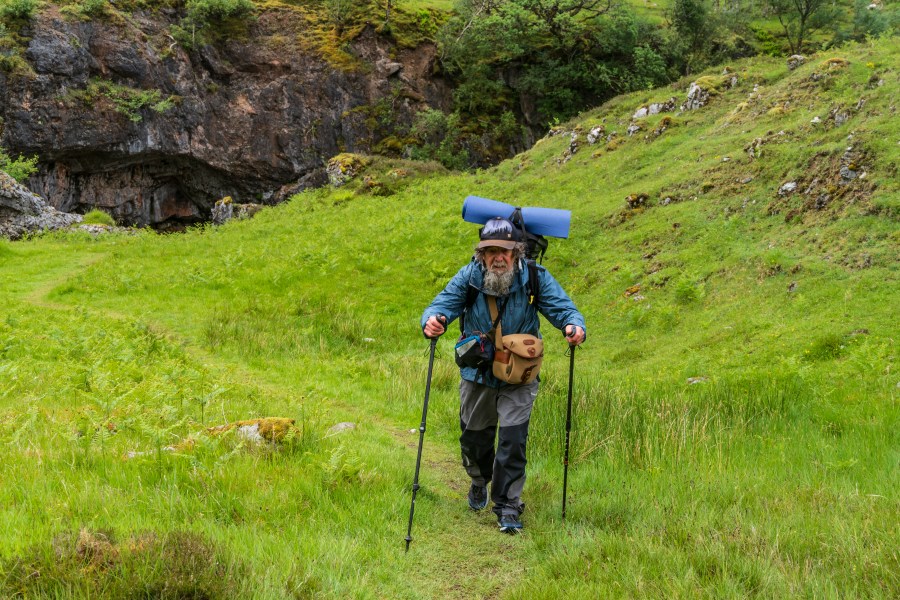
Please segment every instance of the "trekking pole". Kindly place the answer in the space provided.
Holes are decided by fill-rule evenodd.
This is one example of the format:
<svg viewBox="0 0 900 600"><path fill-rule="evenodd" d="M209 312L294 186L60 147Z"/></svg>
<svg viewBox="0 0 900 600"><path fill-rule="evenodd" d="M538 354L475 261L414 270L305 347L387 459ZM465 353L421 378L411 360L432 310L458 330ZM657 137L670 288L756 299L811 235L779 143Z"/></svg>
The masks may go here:
<svg viewBox="0 0 900 600"><path fill-rule="evenodd" d="M570 354L569 379L566 424L565 446L564 461L564 475L562 505L562 521L565 522L566 512L567 477L569 462L570 436L572 411L572 397L575 353L576 345L570 345Z"/></svg>
<svg viewBox="0 0 900 600"><path fill-rule="evenodd" d="M426 423L431 381L437 338L437 337L431 339L430 350L430 354L421 424L419 430L420 433L414 479L412 487L412 496L409 517L408 529L406 539L406 552L408 552L412 539L411 534L415 504L416 494L420 486L418 485L420 467Z"/></svg>

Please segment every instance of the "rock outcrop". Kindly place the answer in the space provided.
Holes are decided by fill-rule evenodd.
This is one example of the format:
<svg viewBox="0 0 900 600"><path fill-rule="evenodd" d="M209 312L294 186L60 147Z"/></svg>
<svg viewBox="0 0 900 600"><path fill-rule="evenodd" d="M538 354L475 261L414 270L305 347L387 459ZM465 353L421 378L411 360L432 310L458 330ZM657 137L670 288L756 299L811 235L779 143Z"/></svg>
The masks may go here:
<svg viewBox="0 0 900 600"><path fill-rule="evenodd" d="M6 173L0 171L0 237L6 237L12 239L18 239L27 233L64 228L83 220L81 215L65 213L58 211L41 198L18 183Z"/></svg>
<svg viewBox="0 0 900 600"><path fill-rule="evenodd" d="M14 153L39 156L39 171L27 184L59 210L80 213L99 206L124 224L146 225L207 220L216 200L230 195L238 203L273 203L305 187L323 183L325 160L343 151L367 152L398 128L408 126L416 112L427 106L446 107L450 88L433 75L435 48L402 49L367 27L346 49L358 66L351 69L335 67L297 40L298 16L281 14L288 9L269 9L246 23L246 34L189 51L174 43L168 28L180 19L176 12L136 12L127 19L80 21L63 16L55 6L49 6L35 16L22 32L28 41L24 55L34 72L33 77L0 73L0 144Z"/></svg>

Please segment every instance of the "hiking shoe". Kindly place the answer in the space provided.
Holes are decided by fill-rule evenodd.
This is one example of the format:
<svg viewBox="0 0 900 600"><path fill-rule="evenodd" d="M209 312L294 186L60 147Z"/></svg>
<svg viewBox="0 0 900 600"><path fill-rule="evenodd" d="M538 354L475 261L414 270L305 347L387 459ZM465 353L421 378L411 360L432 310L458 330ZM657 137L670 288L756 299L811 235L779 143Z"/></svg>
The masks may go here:
<svg viewBox="0 0 900 600"><path fill-rule="evenodd" d="M504 533L515 534L519 533L524 526L517 515L507 514L503 514L498 519L500 531Z"/></svg>
<svg viewBox="0 0 900 600"><path fill-rule="evenodd" d="M483 509L487 506L488 499L487 488L486 486L479 486L473 483L471 486L467 497L469 506L472 510L477 511Z"/></svg>

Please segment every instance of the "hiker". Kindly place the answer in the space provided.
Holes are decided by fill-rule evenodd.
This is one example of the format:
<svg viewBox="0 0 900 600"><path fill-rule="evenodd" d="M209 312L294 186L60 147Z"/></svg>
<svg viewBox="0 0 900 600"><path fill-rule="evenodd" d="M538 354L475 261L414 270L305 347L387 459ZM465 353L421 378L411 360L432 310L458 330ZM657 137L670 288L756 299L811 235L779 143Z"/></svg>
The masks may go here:
<svg viewBox="0 0 900 600"><path fill-rule="evenodd" d="M555 327L563 332L569 345L580 345L585 339L585 319L558 283L546 269L533 263L529 267L525 260L525 248L522 231L507 219L493 218L482 228L472 261L457 273L423 313L421 323L426 338L435 338L445 333L447 324L461 316L462 338L483 333L493 341L493 325L497 322L503 334L528 333L540 338L538 311ZM460 399L461 448L463 465L471 480L468 503L472 510L481 510L488 505L487 485L491 485L491 498L501 531L515 534L522 528L521 515L525 506L521 499L525 479L526 445L531 410L539 387L538 380L523 384L508 384L495 377L491 369L461 366ZM537 306L528 303L532 295L537 296ZM495 439L499 424L499 440L495 452ZM530 279L537 274L538 284Z"/></svg>

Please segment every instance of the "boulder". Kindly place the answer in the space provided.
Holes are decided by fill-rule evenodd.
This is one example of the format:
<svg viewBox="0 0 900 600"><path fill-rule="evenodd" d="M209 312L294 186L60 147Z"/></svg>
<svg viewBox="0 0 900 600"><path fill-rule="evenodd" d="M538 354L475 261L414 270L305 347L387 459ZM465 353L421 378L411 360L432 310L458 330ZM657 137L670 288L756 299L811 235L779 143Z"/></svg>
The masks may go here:
<svg viewBox="0 0 900 600"><path fill-rule="evenodd" d="M588 144L592 145L598 142L603 137L605 133L605 129L601 124L592 128L589 132L586 137Z"/></svg>
<svg viewBox="0 0 900 600"><path fill-rule="evenodd" d="M294 419L277 417L265 417L263 418L237 421L224 425L207 428L206 432L213 436L233 431L240 439L256 443L269 442L281 442L289 433L297 432Z"/></svg>
<svg viewBox="0 0 900 600"><path fill-rule="evenodd" d="M682 105L682 110L694 110L702 107L706 105L710 97L710 91L702 88L695 82L690 84L688 91L687 100Z"/></svg>
<svg viewBox="0 0 900 600"><path fill-rule="evenodd" d="M334 187L341 187L359 174L368 164L368 160L364 157L349 153L342 153L331 158L328 162L326 168L326 173L330 184Z"/></svg>
<svg viewBox="0 0 900 600"><path fill-rule="evenodd" d="M0 170L0 236L7 237L11 239L18 239L27 233L65 228L82 220L82 215L61 212L50 205L43 199L15 181L12 177Z"/></svg>
<svg viewBox="0 0 900 600"><path fill-rule="evenodd" d="M348 431L356 429L356 424L352 422L341 422L331 426L328 430L328 436L335 435Z"/></svg>
<svg viewBox="0 0 900 600"><path fill-rule="evenodd" d="M733 88L738 84L738 79L737 75L731 72L727 72L721 76L710 76L702 77L691 83L689 87L686 101L681 106L681 110L694 110L705 106L708 102L711 96L714 96L727 89Z"/></svg>
<svg viewBox="0 0 900 600"><path fill-rule="evenodd" d="M376 61L376 69L379 75L386 77L390 77L398 73L403 67L402 63L395 62L386 58Z"/></svg>
<svg viewBox="0 0 900 600"><path fill-rule="evenodd" d="M211 220L214 225L222 225L233 217L234 207L232 196L227 196L215 202L211 212Z"/></svg>
<svg viewBox="0 0 900 600"><path fill-rule="evenodd" d="M802 55L797 54L789 57L787 61L787 65L790 70L794 70L806 62L806 57Z"/></svg>
<svg viewBox="0 0 900 600"><path fill-rule="evenodd" d="M669 112L674 111L677 107L677 100L673 97L664 102L658 103L654 103L640 107L632 116L632 120L664 112Z"/></svg>
<svg viewBox="0 0 900 600"><path fill-rule="evenodd" d="M632 209L639 208L645 206L647 201L649 197L647 193L633 193L626 196L625 200L627 208Z"/></svg>
<svg viewBox="0 0 900 600"><path fill-rule="evenodd" d="M794 181L784 183L779 189L778 193L781 197L792 193L798 188L798 183Z"/></svg>

